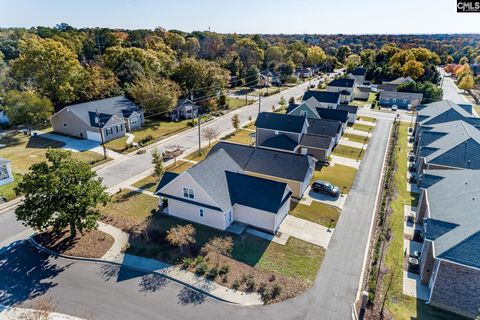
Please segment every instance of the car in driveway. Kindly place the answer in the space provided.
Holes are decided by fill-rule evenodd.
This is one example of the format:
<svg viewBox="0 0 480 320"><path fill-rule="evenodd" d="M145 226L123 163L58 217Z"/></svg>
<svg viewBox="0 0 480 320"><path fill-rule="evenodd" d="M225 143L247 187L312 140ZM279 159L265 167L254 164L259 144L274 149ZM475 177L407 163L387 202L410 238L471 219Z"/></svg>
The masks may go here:
<svg viewBox="0 0 480 320"><path fill-rule="evenodd" d="M420 263L418 258L414 257L409 257L408 260L408 272L413 272L411 273L419 274L420 272Z"/></svg>
<svg viewBox="0 0 480 320"><path fill-rule="evenodd" d="M327 194L334 197L338 197L340 194L340 189L332 184L326 181L322 180L317 180L313 183L311 188L314 192Z"/></svg>

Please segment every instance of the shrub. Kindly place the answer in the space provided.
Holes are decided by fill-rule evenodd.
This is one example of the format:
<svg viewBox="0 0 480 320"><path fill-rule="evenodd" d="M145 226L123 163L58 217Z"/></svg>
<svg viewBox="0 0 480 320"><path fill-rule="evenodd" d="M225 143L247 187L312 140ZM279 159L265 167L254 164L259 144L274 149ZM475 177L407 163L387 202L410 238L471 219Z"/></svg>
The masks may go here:
<svg viewBox="0 0 480 320"><path fill-rule="evenodd" d="M224 265L220 268L219 273L220 275L224 275L228 273L229 271L229 265L226 264Z"/></svg>
<svg viewBox="0 0 480 320"><path fill-rule="evenodd" d="M206 273L207 269L207 265L203 262L202 262L198 264L196 268L195 273L198 275L204 275Z"/></svg>
<svg viewBox="0 0 480 320"><path fill-rule="evenodd" d="M278 297L281 293L282 289L280 285L278 284L274 284L272 287L272 298L274 298Z"/></svg>
<svg viewBox="0 0 480 320"><path fill-rule="evenodd" d="M145 154L146 152L146 150L142 149L141 149L137 151L136 154L141 155L141 154Z"/></svg>
<svg viewBox="0 0 480 320"><path fill-rule="evenodd" d="M212 280L216 278L218 275L218 268L216 267L212 267L214 268L211 268L207 274L207 278L212 279Z"/></svg>
<svg viewBox="0 0 480 320"><path fill-rule="evenodd" d="M264 304L268 304L267 303L272 300L272 289L270 288L265 288L265 289L261 295L262 300Z"/></svg>
<svg viewBox="0 0 480 320"><path fill-rule="evenodd" d="M195 259L188 257L184 257L182 260L182 267L185 269L187 269L196 265L195 263Z"/></svg>
<svg viewBox="0 0 480 320"><path fill-rule="evenodd" d="M232 284L232 289L237 290L240 288L240 284L241 285L239 280L237 279L238 280L234 280L234 282Z"/></svg>
<svg viewBox="0 0 480 320"><path fill-rule="evenodd" d="M227 283L228 282L228 278L227 275L224 275L222 278L222 283Z"/></svg>
<svg viewBox="0 0 480 320"><path fill-rule="evenodd" d="M247 278L245 282L245 285L246 291L252 292L255 291L256 284L255 281L253 274L248 274Z"/></svg>
<svg viewBox="0 0 480 320"><path fill-rule="evenodd" d="M275 281L276 277L275 274L271 274L269 278L270 283L271 282Z"/></svg>
<svg viewBox="0 0 480 320"><path fill-rule="evenodd" d="M203 256L198 256L194 259L195 261L195 265L202 263L206 260L205 259Z"/></svg>
<svg viewBox="0 0 480 320"><path fill-rule="evenodd" d="M152 135L148 135L143 138L139 140L140 145L141 144L144 144L152 140L153 140L153 136Z"/></svg>
<svg viewBox="0 0 480 320"><path fill-rule="evenodd" d="M258 287L257 290L258 293L262 295L263 295L263 294L267 288L267 284L265 282L261 282Z"/></svg>

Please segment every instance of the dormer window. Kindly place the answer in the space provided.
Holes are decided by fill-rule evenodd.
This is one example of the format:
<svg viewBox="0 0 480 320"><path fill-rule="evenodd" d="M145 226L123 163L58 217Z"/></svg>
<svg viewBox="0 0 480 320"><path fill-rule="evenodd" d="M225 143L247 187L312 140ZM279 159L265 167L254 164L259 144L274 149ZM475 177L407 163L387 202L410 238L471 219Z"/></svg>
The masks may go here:
<svg viewBox="0 0 480 320"><path fill-rule="evenodd" d="M308 116L308 112L305 110L301 110L300 112L300 116L307 117Z"/></svg>

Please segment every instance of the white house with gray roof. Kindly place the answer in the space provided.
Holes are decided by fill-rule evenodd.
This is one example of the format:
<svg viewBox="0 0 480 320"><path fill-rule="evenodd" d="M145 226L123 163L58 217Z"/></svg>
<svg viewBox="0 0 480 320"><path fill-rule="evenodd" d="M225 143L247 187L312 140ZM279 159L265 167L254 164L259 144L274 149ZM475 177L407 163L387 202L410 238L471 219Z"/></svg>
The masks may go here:
<svg viewBox="0 0 480 320"><path fill-rule="evenodd" d="M216 229L225 230L234 222L239 222L274 234L288 213L290 206L290 199L293 193L287 183L280 182L246 174L236 161L223 149L219 149L210 155L204 160L180 174L167 173L163 176L155 193L161 197L162 211L169 215L209 226Z"/></svg>
<svg viewBox="0 0 480 320"><path fill-rule="evenodd" d="M144 112L130 100L123 96L114 97L67 106L52 116L50 120L54 131L63 134L101 142L103 133L103 141L107 142L124 136L126 131L132 131L142 126L144 122Z"/></svg>
<svg viewBox="0 0 480 320"><path fill-rule="evenodd" d="M4 158L0 158L0 186L2 186L10 183L14 181L14 176L13 176L10 164L10 160Z"/></svg>
<svg viewBox="0 0 480 320"><path fill-rule="evenodd" d="M428 286L429 290L428 304L471 318L477 317L480 307L480 171L470 170L428 170L422 177L421 191L417 213L417 221L423 224L425 238L421 255L420 273L422 283Z"/></svg>
<svg viewBox="0 0 480 320"><path fill-rule="evenodd" d="M380 93L379 100L379 105L383 107L391 107L396 106L401 109L405 109L410 110L418 105L422 102L423 98L423 94L421 93L408 92L388 91L385 90Z"/></svg>

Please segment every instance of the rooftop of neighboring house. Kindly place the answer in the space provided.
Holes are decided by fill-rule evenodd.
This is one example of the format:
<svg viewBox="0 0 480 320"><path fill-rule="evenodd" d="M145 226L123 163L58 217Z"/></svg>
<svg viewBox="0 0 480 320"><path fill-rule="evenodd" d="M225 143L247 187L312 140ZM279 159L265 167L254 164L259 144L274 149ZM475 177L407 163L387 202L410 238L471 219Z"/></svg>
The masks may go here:
<svg viewBox="0 0 480 320"><path fill-rule="evenodd" d="M321 119L335 120L340 122L345 123L348 121L348 113L350 113L346 110L337 109L317 108L317 112ZM309 122L310 124L310 119Z"/></svg>
<svg viewBox="0 0 480 320"><path fill-rule="evenodd" d="M389 84L398 85L402 84L406 82L416 82L410 77L400 77L391 81L383 81L382 84Z"/></svg>
<svg viewBox="0 0 480 320"><path fill-rule="evenodd" d="M467 105L460 105L449 100L445 100L441 101L435 102L429 104L421 105L417 106L417 122L421 125L429 125L441 123L463 119L473 117L472 111L472 107Z"/></svg>
<svg viewBox="0 0 480 320"><path fill-rule="evenodd" d="M320 135L324 135L334 137L338 135L340 131L341 133L342 124L341 122L336 120L320 119L309 119L309 126L307 130L308 135L309 134Z"/></svg>
<svg viewBox="0 0 480 320"><path fill-rule="evenodd" d="M302 138L300 142L300 145L312 148L321 149L327 149L331 146L333 137L321 135L305 134Z"/></svg>
<svg viewBox="0 0 480 320"><path fill-rule="evenodd" d="M360 85L355 88L361 92L370 92L371 90L370 86L368 85Z"/></svg>
<svg viewBox="0 0 480 320"><path fill-rule="evenodd" d="M380 84L376 85L376 87L378 92L383 91L395 91L399 86L399 84L398 84L382 83L384 84Z"/></svg>
<svg viewBox="0 0 480 320"><path fill-rule="evenodd" d="M0 157L0 165L2 165L10 163L11 161L5 158Z"/></svg>
<svg viewBox="0 0 480 320"><path fill-rule="evenodd" d="M181 174L189 174L214 201L223 212L228 211L233 205L237 204L246 206L273 213L277 213L280 208L292 193L290 192L286 194L288 187L286 183L276 181L247 175L225 150L220 149L215 152L211 153L206 159L196 164ZM161 195L163 188L176 179L180 175L170 174L163 176L157 189L156 193Z"/></svg>
<svg viewBox="0 0 480 320"><path fill-rule="evenodd" d="M296 141L293 140L287 136L283 134L279 134L272 137L264 141L260 146L261 147L277 149L288 151L294 151L298 145Z"/></svg>
<svg viewBox="0 0 480 320"><path fill-rule="evenodd" d="M175 108L176 109L177 109L183 106L191 106L195 108L198 108L198 104L197 106L191 99L187 98L181 98L183 99L179 99Z"/></svg>
<svg viewBox="0 0 480 320"><path fill-rule="evenodd" d="M351 114L356 114L358 111L358 107L356 106L349 105L343 104L339 104L336 109L338 110L342 110L346 111Z"/></svg>
<svg viewBox="0 0 480 320"><path fill-rule="evenodd" d="M427 163L436 164L455 168L480 169L480 162L478 158L480 154L480 130L473 125L461 120L438 124L424 128L422 131L420 143L421 145L420 156L424 157Z"/></svg>
<svg viewBox="0 0 480 320"><path fill-rule="evenodd" d="M340 98L340 94L337 92L332 92L315 90L311 90L306 92L305 92L303 96L302 101L306 101L311 99L313 97L316 101L326 103L338 103Z"/></svg>
<svg viewBox="0 0 480 320"><path fill-rule="evenodd" d="M423 98L423 94L421 93L409 92L389 91L385 91L387 90L380 92L380 96L379 99L398 99L400 100L405 99L409 101L418 101L420 104Z"/></svg>
<svg viewBox="0 0 480 320"><path fill-rule="evenodd" d="M224 149L230 156L243 170L281 178L289 180L303 182L309 172L311 165L315 161L313 157L289 152L285 152L238 144L221 141L212 147L208 155L209 156L220 149Z"/></svg>
<svg viewBox="0 0 480 320"><path fill-rule="evenodd" d="M114 116L120 119L127 118L134 112L142 112L142 110L133 102L124 96L118 96L109 98L82 103L67 106L51 117L55 117L59 112L71 112L90 126L99 127L99 123L104 124L110 120ZM96 115L97 111L99 115L97 120Z"/></svg>
<svg viewBox="0 0 480 320"><path fill-rule="evenodd" d="M354 80L353 79L345 78L339 78L335 79L329 83L328 82L328 86L343 87L349 88L353 88L354 84Z"/></svg>
<svg viewBox="0 0 480 320"><path fill-rule="evenodd" d="M426 238L434 242L434 253L437 258L443 259L470 266L480 268L480 171L474 170L428 170L422 177L422 186L425 190L427 197L430 217L426 221Z"/></svg>
<svg viewBox="0 0 480 320"><path fill-rule="evenodd" d="M367 68L362 67L358 67L354 69L349 72L351 74L355 76L363 76L365 75L367 70L365 69Z"/></svg>
<svg viewBox="0 0 480 320"><path fill-rule="evenodd" d="M301 116L268 112L261 112L258 116L255 125L257 128L275 130L287 132L297 133L301 133L304 128L306 120L307 121L305 117Z"/></svg>

